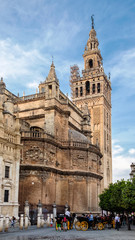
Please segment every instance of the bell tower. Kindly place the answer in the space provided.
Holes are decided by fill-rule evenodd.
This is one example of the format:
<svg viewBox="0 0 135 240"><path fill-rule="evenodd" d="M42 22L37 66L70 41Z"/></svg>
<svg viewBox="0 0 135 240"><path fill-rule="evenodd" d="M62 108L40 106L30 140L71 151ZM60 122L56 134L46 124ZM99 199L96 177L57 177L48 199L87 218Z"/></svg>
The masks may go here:
<svg viewBox="0 0 135 240"><path fill-rule="evenodd" d="M112 140L111 133L111 88L110 75L108 78L106 75L103 68L102 56L98 47L99 44L94 27L94 20L92 15L92 27L89 34L89 38L86 45L83 56L84 60L84 70L82 70L82 77L80 76L79 69L77 65L71 66L71 74L70 83L73 101L82 111L87 103L87 105L90 113L91 119L92 143L98 145L103 155L102 162L102 168L104 179L103 177L102 188L103 189L108 186L108 184L112 182L112 153L111 138Z"/></svg>

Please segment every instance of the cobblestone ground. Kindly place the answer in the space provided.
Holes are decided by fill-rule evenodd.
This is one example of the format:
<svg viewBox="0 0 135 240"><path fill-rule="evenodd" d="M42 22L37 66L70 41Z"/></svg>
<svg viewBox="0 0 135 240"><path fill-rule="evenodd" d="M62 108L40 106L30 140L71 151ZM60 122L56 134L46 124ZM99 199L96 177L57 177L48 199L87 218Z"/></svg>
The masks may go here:
<svg viewBox="0 0 135 240"><path fill-rule="evenodd" d="M0 240L87 240L100 240L135 240L135 226L132 226L132 230L130 231L127 230L127 227L123 227L118 231L114 229L98 230L77 231L76 229L70 230L66 232L56 232L54 226L53 228L49 228L45 227L37 230L36 226L32 226L27 230L20 230L17 228L11 229L11 227L7 233L4 232L0 233Z"/></svg>

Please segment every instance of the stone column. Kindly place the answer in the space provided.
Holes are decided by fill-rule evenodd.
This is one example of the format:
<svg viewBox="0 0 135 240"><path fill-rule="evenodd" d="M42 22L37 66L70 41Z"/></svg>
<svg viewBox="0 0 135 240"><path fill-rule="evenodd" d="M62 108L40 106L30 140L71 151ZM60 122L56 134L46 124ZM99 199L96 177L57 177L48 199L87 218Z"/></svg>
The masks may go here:
<svg viewBox="0 0 135 240"><path fill-rule="evenodd" d="M41 216L38 212L37 217L37 228L40 228L41 224Z"/></svg>
<svg viewBox="0 0 135 240"><path fill-rule="evenodd" d="M54 223L56 221L57 211L56 204L54 200L53 207L53 217Z"/></svg>
<svg viewBox="0 0 135 240"><path fill-rule="evenodd" d="M25 215L25 223L24 226L26 230L28 227L28 217L29 216Z"/></svg>
<svg viewBox="0 0 135 240"><path fill-rule="evenodd" d="M25 202L24 212L26 216L27 215L29 219L29 204L27 200Z"/></svg>
<svg viewBox="0 0 135 240"><path fill-rule="evenodd" d="M20 230L23 230L23 223L24 215L22 213L20 216Z"/></svg>
<svg viewBox="0 0 135 240"><path fill-rule="evenodd" d="M65 214L68 209L69 207L67 202L65 205Z"/></svg>
<svg viewBox="0 0 135 240"><path fill-rule="evenodd" d="M3 216L1 214L0 219L0 232L4 231L3 230Z"/></svg>
<svg viewBox="0 0 135 240"><path fill-rule="evenodd" d="M39 201L37 206L38 208L38 215L39 213L41 217L42 213L42 204L40 200Z"/></svg>
<svg viewBox="0 0 135 240"><path fill-rule="evenodd" d="M50 214L47 214L47 226L50 226L50 221L51 219Z"/></svg>
<svg viewBox="0 0 135 240"><path fill-rule="evenodd" d="M5 232L7 232L9 227L9 219L8 214L5 219Z"/></svg>
<svg viewBox="0 0 135 240"><path fill-rule="evenodd" d="M25 202L24 212L25 214L25 229L29 228L28 227L29 221L29 204L27 200Z"/></svg>
<svg viewBox="0 0 135 240"><path fill-rule="evenodd" d="M41 223L42 209L42 204L40 200L39 201L37 206L38 208L37 222L37 227L40 228L41 227Z"/></svg>
<svg viewBox="0 0 135 240"><path fill-rule="evenodd" d="M40 218L41 219L41 223L40 224L42 228L44 225L44 215L42 214Z"/></svg>

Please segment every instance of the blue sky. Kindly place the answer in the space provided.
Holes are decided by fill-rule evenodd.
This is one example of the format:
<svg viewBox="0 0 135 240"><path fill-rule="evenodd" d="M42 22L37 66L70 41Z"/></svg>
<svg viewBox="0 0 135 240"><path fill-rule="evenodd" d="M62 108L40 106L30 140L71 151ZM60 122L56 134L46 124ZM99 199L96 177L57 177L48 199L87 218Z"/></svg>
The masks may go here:
<svg viewBox="0 0 135 240"><path fill-rule="evenodd" d="M95 28L99 42L99 46L103 59L103 64L106 75L111 71L112 93L112 138L113 160L113 180L125 178L129 178L130 164L135 161L135 67L135 0L129 0L60 0L0 0L0 76L4 78L7 88L15 94L19 93L22 97L24 90L26 95L36 92L36 89L41 80L43 82L48 74L53 55L57 75L60 82L60 87L63 92L70 94L69 80L70 72L70 66L77 63L82 71L84 63L82 55L89 36L89 32L91 28L91 15L94 14L95 22Z"/></svg>

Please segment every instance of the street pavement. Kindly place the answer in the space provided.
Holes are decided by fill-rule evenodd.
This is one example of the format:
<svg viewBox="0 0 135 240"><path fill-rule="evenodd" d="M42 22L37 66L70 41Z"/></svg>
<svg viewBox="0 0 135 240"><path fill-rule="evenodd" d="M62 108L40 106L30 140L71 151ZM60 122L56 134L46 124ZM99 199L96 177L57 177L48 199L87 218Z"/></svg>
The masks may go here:
<svg viewBox="0 0 135 240"><path fill-rule="evenodd" d="M32 226L25 230L19 230L19 228L9 228L8 232L1 232L0 235L0 240L87 240L100 240L135 240L135 226L131 226L131 231L127 230L127 226L125 227L120 228L120 230L118 231L114 229L96 230L92 230L90 229L86 231L78 231L75 229L70 230L66 232L61 231L61 232L56 231L54 227L46 227L38 229L36 226Z"/></svg>

